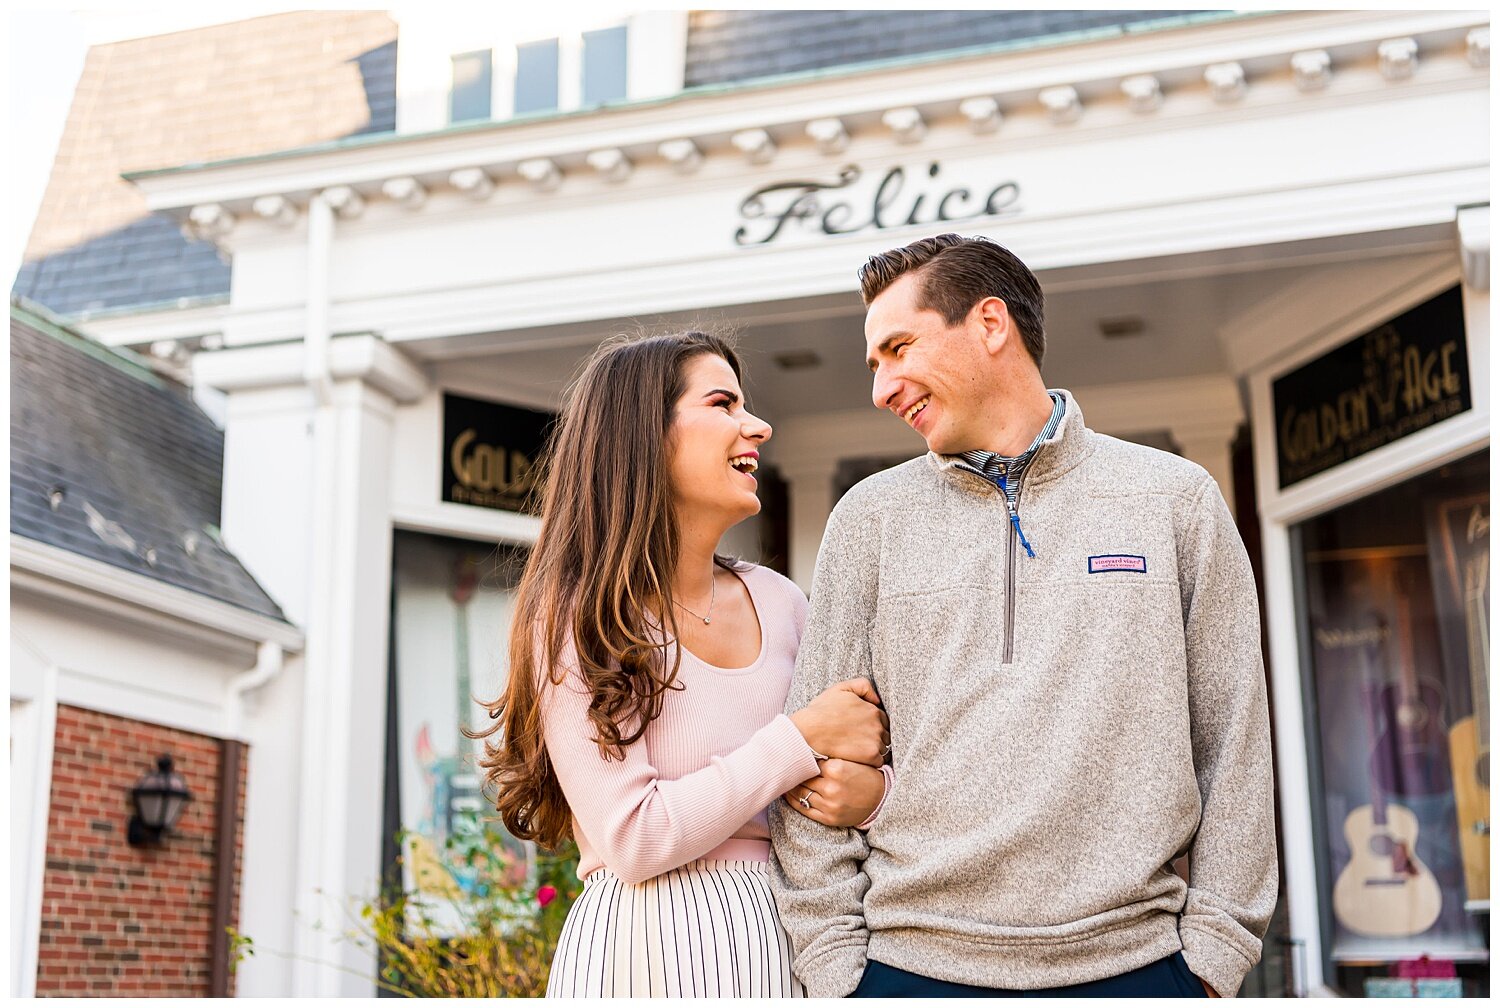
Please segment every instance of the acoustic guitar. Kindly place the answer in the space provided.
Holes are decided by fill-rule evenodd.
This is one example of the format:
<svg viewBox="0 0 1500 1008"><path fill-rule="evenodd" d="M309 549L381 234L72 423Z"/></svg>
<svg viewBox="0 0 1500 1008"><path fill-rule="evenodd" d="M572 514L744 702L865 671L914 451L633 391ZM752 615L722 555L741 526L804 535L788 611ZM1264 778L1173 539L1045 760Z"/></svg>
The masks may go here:
<svg viewBox="0 0 1500 1008"><path fill-rule="evenodd" d="M1373 803L1356 808L1345 820L1344 831L1352 857L1337 879L1333 895L1333 909L1338 920L1351 931L1362 936L1389 938L1409 937L1426 931L1437 921L1442 907L1442 894L1435 876L1415 854L1419 821L1409 809L1388 803L1377 789Z"/></svg>
<svg viewBox="0 0 1500 1008"><path fill-rule="evenodd" d="M1379 643L1366 648L1366 686L1363 692L1365 712L1376 741L1371 757L1372 803L1355 808L1346 818L1343 831L1352 857L1335 882L1332 904L1336 918L1350 931L1366 937L1397 938L1417 935L1431 928L1440 915L1443 903L1441 889L1432 871L1415 855L1419 828L1417 817L1407 808L1386 802L1386 792L1399 782L1400 761L1389 746L1394 729L1379 733L1377 711L1388 699L1388 688L1379 689L1369 682L1370 652L1374 647L1382 648L1387 633L1376 634Z"/></svg>
<svg viewBox="0 0 1500 1008"><path fill-rule="evenodd" d="M1473 712L1455 722L1449 732L1449 751L1452 764L1461 856L1464 868L1466 895L1470 901L1489 900L1489 765L1488 682L1489 654L1488 610L1489 594L1488 503L1473 505L1464 524L1465 551L1461 563L1452 544L1447 542L1450 565L1459 577L1464 619Z"/></svg>

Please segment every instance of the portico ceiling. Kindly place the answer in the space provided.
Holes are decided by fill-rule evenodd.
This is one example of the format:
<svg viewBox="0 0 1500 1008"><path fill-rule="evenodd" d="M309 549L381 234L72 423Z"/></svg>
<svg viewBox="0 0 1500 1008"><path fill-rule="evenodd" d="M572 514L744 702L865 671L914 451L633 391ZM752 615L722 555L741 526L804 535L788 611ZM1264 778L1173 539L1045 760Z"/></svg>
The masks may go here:
<svg viewBox="0 0 1500 1008"><path fill-rule="evenodd" d="M869 407L869 375L863 364L863 309L853 289L848 294L736 306L694 314L611 320L586 326L474 335L437 346L432 340L403 345L405 351L426 355L438 384L476 394L526 399L539 406L554 405L570 375L593 346L614 332L699 327L728 328L736 334L749 372L747 391L755 408L770 420ZM1279 293L1289 282L1307 278L1308 268L1299 267L1073 289L1061 273L1041 276L1045 288L1060 287L1048 295L1046 310L1048 348L1043 375L1050 385L1078 388L1229 373L1217 333L1225 324ZM1139 333L1109 339L1099 329L1103 320L1140 320ZM814 366L788 369L778 365L777 356L808 352L820 358Z"/></svg>

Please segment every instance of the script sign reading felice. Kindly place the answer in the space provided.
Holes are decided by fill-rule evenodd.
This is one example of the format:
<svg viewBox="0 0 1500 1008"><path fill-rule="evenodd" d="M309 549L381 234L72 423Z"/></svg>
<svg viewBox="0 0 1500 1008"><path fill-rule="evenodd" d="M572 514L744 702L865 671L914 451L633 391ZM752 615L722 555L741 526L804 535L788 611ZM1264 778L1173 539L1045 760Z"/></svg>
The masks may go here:
<svg viewBox="0 0 1500 1008"><path fill-rule="evenodd" d="M535 504L529 498L537 479L536 465L548 427L556 419L554 414L445 393L444 398L442 501L520 512Z"/></svg>
<svg viewBox="0 0 1500 1008"><path fill-rule="evenodd" d="M1461 293L1456 286L1273 382L1279 486L1284 488L1472 408Z"/></svg>
<svg viewBox="0 0 1500 1008"><path fill-rule="evenodd" d="M1014 216L1020 212L1020 186L1013 180L996 180L974 187L952 184L942 178L942 165L931 161L924 170L908 172L904 166L890 167L877 179L855 164L843 166L835 177L807 178L778 182L758 188L745 197L739 208L742 223L733 236L739 246L765 245L795 232L805 235L836 235L919 224L943 224Z"/></svg>

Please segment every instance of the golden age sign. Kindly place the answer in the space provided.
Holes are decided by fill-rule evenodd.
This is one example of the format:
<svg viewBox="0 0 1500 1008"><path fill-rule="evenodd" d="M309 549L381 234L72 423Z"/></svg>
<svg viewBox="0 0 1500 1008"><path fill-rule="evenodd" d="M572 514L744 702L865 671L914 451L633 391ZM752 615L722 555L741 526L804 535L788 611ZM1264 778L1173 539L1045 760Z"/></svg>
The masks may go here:
<svg viewBox="0 0 1500 1008"><path fill-rule="evenodd" d="M1273 382L1273 396L1277 427L1278 482L1283 488L1472 408L1461 293L1456 286L1383 325L1352 340Z"/></svg>
<svg viewBox="0 0 1500 1008"><path fill-rule="evenodd" d="M444 396L443 468L442 497L444 501L520 512L535 505L530 497L537 478L537 463L548 428L555 418L555 414L449 394Z"/></svg>

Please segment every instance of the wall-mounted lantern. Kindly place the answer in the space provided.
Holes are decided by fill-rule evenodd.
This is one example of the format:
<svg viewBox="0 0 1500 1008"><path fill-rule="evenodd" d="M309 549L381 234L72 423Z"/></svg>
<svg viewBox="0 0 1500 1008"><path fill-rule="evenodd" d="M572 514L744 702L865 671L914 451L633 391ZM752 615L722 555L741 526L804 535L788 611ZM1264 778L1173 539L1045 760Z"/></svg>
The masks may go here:
<svg viewBox="0 0 1500 1008"><path fill-rule="evenodd" d="M128 824L127 838L130 845L142 845L159 843L164 835L174 827L191 796L182 776L174 771L171 755L163 755L158 758L156 772L143 775L131 792L134 813Z"/></svg>

